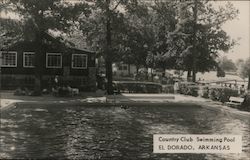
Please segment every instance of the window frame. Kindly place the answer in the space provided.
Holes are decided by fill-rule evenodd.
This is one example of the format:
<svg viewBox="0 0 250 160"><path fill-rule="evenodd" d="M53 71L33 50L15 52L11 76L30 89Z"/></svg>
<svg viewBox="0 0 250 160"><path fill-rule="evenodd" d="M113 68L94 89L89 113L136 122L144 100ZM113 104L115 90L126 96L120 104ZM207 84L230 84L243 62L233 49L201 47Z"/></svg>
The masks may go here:
<svg viewBox="0 0 250 160"><path fill-rule="evenodd" d="M87 65L88 61L88 55L87 54L83 54L76 53L72 54L71 58L72 56L71 67L73 69L87 69L88 67L88 63ZM83 56L87 57L86 58L86 65L83 67L74 67L74 57L75 55L80 56L78 55Z"/></svg>
<svg viewBox="0 0 250 160"><path fill-rule="evenodd" d="M9 67L13 68L17 67L17 57L18 59L17 55L17 51L0 51L1 55L1 65L0 63L1 67ZM3 57L3 53L15 53L15 65L4 65L3 62L4 61Z"/></svg>
<svg viewBox="0 0 250 160"><path fill-rule="evenodd" d="M128 65L126 64L121 64L118 66L118 70L121 71L128 71ZM125 68L126 68L126 69L125 70Z"/></svg>
<svg viewBox="0 0 250 160"><path fill-rule="evenodd" d="M62 54L61 53L57 53L47 52L46 55L46 68L62 68ZM60 57L60 66L48 66L48 63L49 55L59 55Z"/></svg>
<svg viewBox="0 0 250 160"><path fill-rule="evenodd" d="M23 52L23 67L26 68L34 68L35 66L36 65L30 66L26 66L25 63L25 55L27 54L31 54L35 55L35 52Z"/></svg>

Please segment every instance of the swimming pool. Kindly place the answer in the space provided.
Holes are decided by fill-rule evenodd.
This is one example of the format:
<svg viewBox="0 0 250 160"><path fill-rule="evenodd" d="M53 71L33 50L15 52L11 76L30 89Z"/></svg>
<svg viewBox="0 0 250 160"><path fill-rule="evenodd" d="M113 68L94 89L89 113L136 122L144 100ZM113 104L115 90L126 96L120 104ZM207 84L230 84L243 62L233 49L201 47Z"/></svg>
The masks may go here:
<svg viewBox="0 0 250 160"><path fill-rule="evenodd" d="M48 105L30 104L19 104L18 107L7 110L1 113L1 127L0 134L1 142L0 159L11 158L17 159L20 158L31 158L86 159L186 159L247 159L250 155L250 119L239 115L235 115L198 105L190 104L169 103L164 105L146 105L135 106L131 105L124 107L120 105L111 105L107 106L97 105L78 105L70 106L66 104L52 104ZM243 153L239 154L156 154L152 153L152 140L153 134L226 134L243 135Z"/></svg>

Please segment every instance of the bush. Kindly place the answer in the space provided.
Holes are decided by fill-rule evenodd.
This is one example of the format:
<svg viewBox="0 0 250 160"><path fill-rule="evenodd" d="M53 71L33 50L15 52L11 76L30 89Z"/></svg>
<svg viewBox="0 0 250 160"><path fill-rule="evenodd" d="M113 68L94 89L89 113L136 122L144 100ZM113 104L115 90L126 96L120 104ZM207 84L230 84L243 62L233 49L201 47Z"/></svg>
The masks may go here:
<svg viewBox="0 0 250 160"><path fill-rule="evenodd" d="M122 94L123 92L136 93L160 93L162 90L162 86L158 84L153 83L141 82L117 82L115 86L116 86L116 90L119 90Z"/></svg>
<svg viewBox="0 0 250 160"><path fill-rule="evenodd" d="M230 88L220 87L216 86L218 87L210 87L209 90L209 98L213 100L219 101L225 103L223 102L228 102L230 97L231 96L235 96L235 97L239 96L238 94L238 90Z"/></svg>
<svg viewBox="0 0 250 160"><path fill-rule="evenodd" d="M181 83L180 86L180 93L185 95L189 95L197 97L199 94L198 95L199 87L200 86L195 85L191 85L188 83Z"/></svg>
<svg viewBox="0 0 250 160"><path fill-rule="evenodd" d="M172 85L162 85L162 89L164 93L174 93L174 86Z"/></svg>
<svg viewBox="0 0 250 160"><path fill-rule="evenodd" d="M250 93L246 94L244 97L245 99L242 106L242 109L249 111L250 111Z"/></svg>
<svg viewBox="0 0 250 160"><path fill-rule="evenodd" d="M198 95L199 87L200 86L188 86L188 95L189 95L197 97L199 94Z"/></svg>
<svg viewBox="0 0 250 160"><path fill-rule="evenodd" d="M200 88L200 96L204 98L209 98L209 87L208 86L204 86Z"/></svg>

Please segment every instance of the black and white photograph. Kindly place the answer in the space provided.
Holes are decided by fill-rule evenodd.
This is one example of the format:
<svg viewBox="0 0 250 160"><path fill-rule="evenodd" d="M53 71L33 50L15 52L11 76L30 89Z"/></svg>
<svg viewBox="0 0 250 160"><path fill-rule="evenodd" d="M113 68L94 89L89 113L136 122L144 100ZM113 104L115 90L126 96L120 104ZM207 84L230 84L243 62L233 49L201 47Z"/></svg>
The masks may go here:
<svg viewBox="0 0 250 160"><path fill-rule="evenodd" d="M246 0L0 0L0 159L67 159L116 160L250 160L250 1Z"/></svg>

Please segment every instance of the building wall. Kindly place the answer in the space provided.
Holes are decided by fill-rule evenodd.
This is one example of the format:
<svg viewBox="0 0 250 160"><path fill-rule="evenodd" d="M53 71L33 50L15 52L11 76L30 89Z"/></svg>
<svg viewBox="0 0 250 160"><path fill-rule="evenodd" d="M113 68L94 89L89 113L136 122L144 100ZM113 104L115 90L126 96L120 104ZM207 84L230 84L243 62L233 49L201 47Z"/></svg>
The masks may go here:
<svg viewBox="0 0 250 160"><path fill-rule="evenodd" d="M39 62L40 66L40 69L42 77L42 83L43 87L49 87L51 82L57 74L63 82L67 82L70 86L74 87L78 87L85 88L94 84L95 84L93 76L96 76L95 69L95 54L91 52L84 51L72 48L68 48L52 47L48 45L42 46L43 50L41 57L40 56L41 61ZM1 81L3 89L14 89L19 86L23 86L27 87L32 88L34 81L34 77L37 70L36 68L27 68L23 67L23 52L35 52L36 48L35 49L35 44L31 43L23 42L8 49L8 51L13 51L17 52L17 67L1 67ZM46 53L62 53L62 68L46 68ZM72 68L71 64L72 60L72 54L87 54L87 68L83 69L76 69Z"/></svg>
<svg viewBox="0 0 250 160"><path fill-rule="evenodd" d="M125 76L130 76L129 73L129 67L130 69L130 74L134 75L132 74L136 73L136 66L134 65L130 65L130 68L128 64L116 63L117 64L113 64L113 72L114 76L119 77L123 77L123 76L127 77Z"/></svg>

